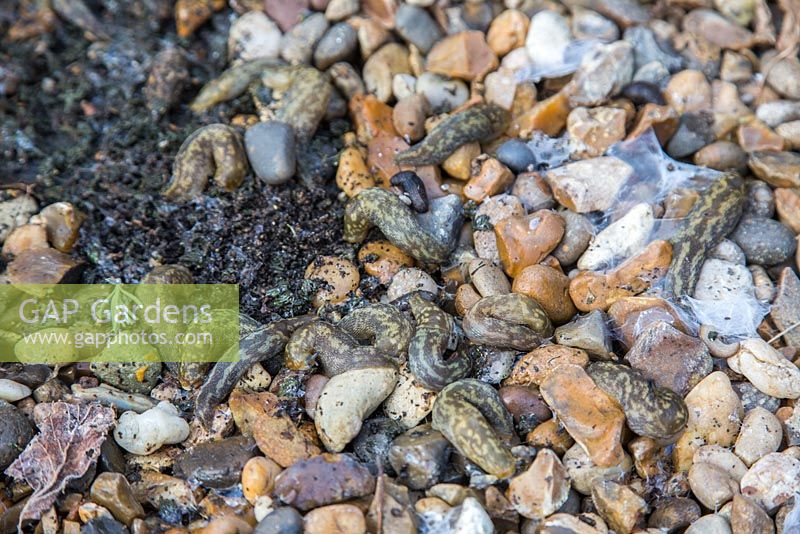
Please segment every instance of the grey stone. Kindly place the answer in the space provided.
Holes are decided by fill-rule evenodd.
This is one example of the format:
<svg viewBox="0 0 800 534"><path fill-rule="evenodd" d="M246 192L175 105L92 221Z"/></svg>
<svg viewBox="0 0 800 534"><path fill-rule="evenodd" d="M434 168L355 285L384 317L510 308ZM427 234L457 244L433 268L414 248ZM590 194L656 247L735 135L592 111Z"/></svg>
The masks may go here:
<svg viewBox="0 0 800 534"><path fill-rule="evenodd" d="M644 26L635 26L626 29L624 33L624 40L630 43L633 47L635 66L637 70L649 63L656 61L660 63L670 72L675 72L679 70L683 67L683 59L679 54L669 52L664 50L657 41L653 31Z"/></svg>
<svg viewBox="0 0 800 534"><path fill-rule="evenodd" d="M315 13L305 19L285 33L281 41L281 57L288 62L294 64L309 63L315 46L325 33L328 28L329 23L323 13Z"/></svg>
<svg viewBox="0 0 800 534"><path fill-rule="evenodd" d="M460 80L451 79L435 73L429 72L424 72L418 77L416 85L416 92L426 97L434 113L442 113L451 111L465 102L469 96L469 90L464 82Z"/></svg>
<svg viewBox="0 0 800 534"><path fill-rule="evenodd" d="M255 527L254 534L303 534L303 518L298 511L290 507L279 507L271 512Z"/></svg>
<svg viewBox="0 0 800 534"><path fill-rule="evenodd" d="M742 216L745 217L749 216L752 217L772 218L775 212L775 201L773 192L769 185L762 181L758 180L752 180L747 182L746 198Z"/></svg>
<svg viewBox="0 0 800 534"><path fill-rule="evenodd" d="M389 450L389 461L398 475L397 481L413 489L418 490L427 489L440 481L441 476L445 469L451 452L451 445L443 435L428 424L424 424L411 429L394 440Z"/></svg>
<svg viewBox="0 0 800 534"><path fill-rule="evenodd" d="M532 169L536 162L535 156L526 143L518 139L512 139L505 142L498 147L496 155L499 161L507 166L516 173L520 173Z"/></svg>
<svg viewBox="0 0 800 534"><path fill-rule="evenodd" d="M199 483L209 488L222 489L232 487L240 481L242 471L246 462L256 454L257 448L254 439L243 436L237 436L217 441L202 443L183 453L176 461L174 467L175 472L182 478Z"/></svg>
<svg viewBox="0 0 800 534"><path fill-rule="evenodd" d="M107 515L101 515L91 520L81 528L81 534L128 534L129 530L126 526Z"/></svg>
<svg viewBox="0 0 800 534"><path fill-rule="evenodd" d="M424 213L416 214L417 219L422 227L428 232L436 237L438 241L448 244L451 250L455 248L463 225L464 220L463 205L459 196L451 194L438 198L429 201L429 210Z"/></svg>
<svg viewBox="0 0 800 534"><path fill-rule="evenodd" d="M690 155L716 140L716 137L713 131L713 118L710 114L701 112L702 113L686 113L681 116L678 128L668 143L666 148L669 155L674 158L683 158Z"/></svg>
<svg viewBox="0 0 800 534"><path fill-rule="evenodd" d="M314 62L317 68L323 70L337 62L345 59L351 56L358 46L358 39L356 30L349 24L345 22L341 22L331 27L321 38L314 51Z"/></svg>
<svg viewBox="0 0 800 534"><path fill-rule="evenodd" d="M395 16L395 28L402 38L408 42L415 45L423 54L427 54L436 42L440 40L444 35L438 25L426 10L421 7L408 4L403 4L398 9Z"/></svg>
<svg viewBox="0 0 800 534"><path fill-rule="evenodd" d="M268 121L252 125L246 132L244 138L247 155L256 176L266 183L272 185L284 183L295 174L296 164L295 134L291 125L278 121Z"/></svg>
<svg viewBox="0 0 800 534"><path fill-rule="evenodd" d="M770 396L760 391L749 382L732 382L732 387L741 400L745 414L756 407L761 407L773 413L775 413L780 406L781 400L775 397Z"/></svg>
<svg viewBox="0 0 800 534"><path fill-rule="evenodd" d="M607 324L608 320L606 314L600 310L595 310L587 314L580 316L571 322L555 329L555 339L558 344L582 349L601 359L609 359L613 357L610 332Z"/></svg>
<svg viewBox="0 0 800 534"><path fill-rule="evenodd" d="M742 219L737 227L729 237L741 247L745 254L749 263L770 266L783 262L792 256L797 248L793 233L785 226L776 220L759 217L747 217Z"/></svg>
<svg viewBox="0 0 800 534"><path fill-rule="evenodd" d="M2 421L2 425L0 425L0 473L12 463L32 439L34 435L34 430L28 419L15 406L4 401L0 401L0 421Z"/></svg>
<svg viewBox="0 0 800 534"><path fill-rule="evenodd" d="M385 470L391 470L391 465L388 458L390 448L395 437L404 432L405 428L397 421L383 417L369 419L363 425L358 435L353 441L353 449L358 459L367 464L374 464L381 461Z"/></svg>
<svg viewBox="0 0 800 534"><path fill-rule="evenodd" d="M160 377L162 365L160 362L149 363L140 381L137 377L137 372L141 367L141 363L94 362L91 362L90 368L94 374L100 381L129 393L134 393L146 395L154 388Z"/></svg>

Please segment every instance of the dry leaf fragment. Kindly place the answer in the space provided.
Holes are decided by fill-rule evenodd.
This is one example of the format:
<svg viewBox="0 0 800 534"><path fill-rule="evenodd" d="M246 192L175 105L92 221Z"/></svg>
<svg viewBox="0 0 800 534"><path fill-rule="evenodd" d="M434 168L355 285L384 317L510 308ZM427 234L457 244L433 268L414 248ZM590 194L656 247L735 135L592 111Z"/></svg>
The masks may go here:
<svg viewBox="0 0 800 534"><path fill-rule="evenodd" d="M20 528L25 521L31 519L37 520L52 506L59 494L70 481L82 477L98 457L102 444L115 419L113 410L95 403L89 404L70 404L63 402L38 404L34 410L34 419L40 431L7 470L6 474L18 480L24 480L35 490L25 505L19 519Z"/></svg>

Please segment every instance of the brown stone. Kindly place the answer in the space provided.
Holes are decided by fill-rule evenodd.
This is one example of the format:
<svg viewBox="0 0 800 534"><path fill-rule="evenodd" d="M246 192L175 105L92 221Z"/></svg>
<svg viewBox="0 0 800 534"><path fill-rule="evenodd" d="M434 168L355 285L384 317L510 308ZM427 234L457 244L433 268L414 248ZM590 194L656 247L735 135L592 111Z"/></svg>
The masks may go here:
<svg viewBox="0 0 800 534"><path fill-rule="evenodd" d="M737 140L742 149L746 152L763 151L782 151L785 143L784 139L773 131L761 121L754 119L746 123L738 126L737 133Z"/></svg>
<svg viewBox="0 0 800 534"><path fill-rule="evenodd" d="M778 283L776 294L770 313L771 318L777 328L785 332L782 339L790 346L800 350L800 328L796 328L800 320L800 279L789 266L782 270Z"/></svg>
<svg viewBox="0 0 800 534"><path fill-rule="evenodd" d="M610 480L597 480L593 483L592 492L592 499L595 504L600 515L617 534L629 534L634 531L637 525L642 522L647 511L647 503L629 487Z"/></svg>
<svg viewBox="0 0 800 534"><path fill-rule="evenodd" d="M25 224L10 231L3 244L2 251L2 255L7 258L17 255L26 250L43 249L49 248L46 231L44 225L40 224Z"/></svg>
<svg viewBox="0 0 800 534"><path fill-rule="evenodd" d="M543 265L530 265L522 270L513 281L512 292L525 294L538 302L545 311L553 323L560 324L568 321L578 312L569 295L569 278L561 272L553 268Z"/></svg>
<svg viewBox="0 0 800 534"><path fill-rule="evenodd" d="M214 11L220 11L227 3L223 0L177 0L174 8L177 34L181 37L188 37L192 35L194 31L210 19Z"/></svg>
<svg viewBox="0 0 800 534"><path fill-rule="evenodd" d="M309 7L309 0L264 0L264 9L268 16L277 23L281 30L285 32L293 27L301 21L302 17Z"/></svg>
<svg viewBox="0 0 800 534"><path fill-rule="evenodd" d="M660 321L651 324L643 330L625 357L633 368L640 370L647 378L653 380L657 386L669 388L683 397L706 376L712 372L713 362L704 343L698 339L687 335L677 330L670 325Z"/></svg>
<svg viewBox="0 0 800 534"><path fill-rule="evenodd" d="M522 12L515 9L508 9L499 14L492 22L488 30L487 37L488 45L496 55L502 57L514 49L524 45L529 25L529 18Z"/></svg>
<svg viewBox="0 0 800 534"><path fill-rule="evenodd" d="M651 103L647 103L642 108L637 116L636 123L627 138L629 140L634 139L652 127L658 139L662 145L665 145L676 131L679 124L679 114L671 107L667 105L663 106Z"/></svg>
<svg viewBox="0 0 800 534"><path fill-rule="evenodd" d="M519 385L504 385L498 392L503 403L514 418L515 422L519 423L523 418L534 417L536 421L546 421L552 418L552 413L535 387L531 387Z"/></svg>
<svg viewBox="0 0 800 534"><path fill-rule="evenodd" d="M566 125L568 116L571 108L566 93L560 92L538 103L523 114L513 118L508 130L508 134L513 137L529 138L533 131L540 130L551 137L556 136L563 130Z"/></svg>
<svg viewBox="0 0 800 534"><path fill-rule="evenodd" d="M673 74L664 91L664 97L671 107L681 114L689 112L710 111L712 107L712 89L706 77L702 72L695 70L686 70Z"/></svg>
<svg viewBox="0 0 800 534"><path fill-rule="evenodd" d="M365 161L359 149L355 147L347 147L342 151L339 161L336 176L336 184L347 196L351 198L355 196L364 189L375 187L375 181L368 169Z"/></svg>
<svg viewBox="0 0 800 534"><path fill-rule="evenodd" d="M471 284L461 284L456 291L455 299L454 303L458 314L463 317L482 297Z"/></svg>
<svg viewBox="0 0 800 534"><path fill-rule="evenodd" d="M570 484L567 472L556 454L548 449L542 449L538 453L533 463L525 472L511 479L506 495L509 501L522 517L541 519L554 513L565 503L569 495Z"/></svg>
<svg viewBox="0 0 800 534"><path fill-rule="evenodd" d="M561 455L574 445L575 441L565 428L557 419L552 418L542 423L537 426L526 435L525 442L534 447L550 449Z"/></svg>
<svg viewBox="0 0 800 534"><path fill-rule="evenodd" d="M465 31L447 37L437 42L428 54L426 66L429 71L470 81L475 79L480 80L487 74L496 69L499 63L496 55L486 42L484 33L480 31Z"/></svg>
<svg viewBox="0 0 800 534"><path fill-rule="evenodd" d="M774 187L793 188L800 187L800 155L790 152L757 151L750 154L748 165L756 176Z"/></svg>
<svg viewBox="0 0 800 534"><path fill-rule="evenodd" d="M53 247L62 252L69 254L78 238L80 226L85 219L85 215L76 209L71 203L65 202L57 202L47 206L41 210L37 217L42 220L45 226L48 240Z"/></svg>
<svg viewBox="0 0 800 534"><path fill-rule="evenodd" d="M307 534L366 534L366 522L363 512L356 506L352 504L335 504L315 509L309 512L304 518L304 532Z"/></svg>
<svg viewBox="0 0 800 534"><path fill-rule="evenodd" d="M730 521L733 532L739 533L758 534L775 534L775 527L773 521L765 511L757 504L752 500L747 497L738 494L733 496L733 502Z"/></svg>
<svg viewBox="0 0 800 534"><path fill-rule="evenodd" d="M800 234L800 191L794 189L782 188L776 188L774 192L777 213L780 221L796 234Z"/></svg>
<svg viewBox="0 0 800 534"><path fill-rule="evenodd" d="M507 274L514 278L526 267L540 262L557 246L563 236L565 225L564 220L557 213L547 210L541 210L526 216L512 217L501 220L494 227L500 259Z"/></svg>
<svg viewBox="0 0 800 534"><path fill-rule="evenodd" d="M370 275L377 277L382 284L387 285L393 277L401 268L414 266L414 259L387 240L380 240L365 244L358 252L358 258L364 267L365 272Z"/></svg>
<svg viewBox="0 0 800 534"><path fill-rule="evenodd" d="M280 413L278 409L272 409L258 418L252 429L254 438L259 449L268 457L282 467L286 468L298 462L320 454L321 450L307 438L288 416Z"/></svg>
<svg viewBox="0 0 800 534"><path fill-rule="evenodd" d="M471 142L460 146L442 163L442 167L448 175L460 180L469 180L470 178L472 161L482 153L480 143L476 142Z"/></svg>
<svg viewBox="0 0 800 534"><path fill-rule="evenodd" d="M85 267L84 263L54 249L48 248L44 249L31 249L20 252L8 265L7 272L9 282L13 284L42 284L75 283L79 282L81 273Z"/></svg>
<svg viewBox="0 0 800 534"><path fill-rule="evenodd" d="M110 472L99 474L92 484L89 496L92 501L108 509L117 520L129 526L135 518L144 517L145 513L141 504L136 500L131 487L123 474Z"/></svg>
<svg viewBox="0 0 800 534"><path fill-rule="evenodd" d="M410 141L419 141L425 134L425 120L427 115L426 111L428 107L427 99L423 95L413 94L399 100L395 106L393 112L393 124L398 134Z"/></svg>
<svg viewBox="0 0 800 534"><path fill-rule="evenodd" d="M546 345L537 348L521 357L515 365L510 375L504 383L508 385L519 385L524 386L533 385L540 386L550 373L559 366L567 364L576 365L585 368L589 362L588 354L584 350L558 345Z"/></svg>
<svg viewBox="0 0 800 534"><path fill-rule="evenodd" d="M626 113L622 109L610 107L600 107L594 108L578 107L571 111L567 120L567 130L572 140L578 143L577 149L574 153L577 158L595 157L600 156L613 144L623 139L625 135Z"/></svg>
<svg viewBox="0 0 800 534"><path fill-rule="evenodd" d="M478 173L470 178L464 188L464 195L469 199L479 203L488 197L496 195L503 192L510 187L514 179L514 175L511 170L496 159L490 157L481 163L480 168Z"/></svg>
<svg viewBox="0 0 800 534"><path fill-rule="evenodd" d="M620 336L620 340L625 347L631 347L643 330L653 323L662 322L671 325L682 333L687 333L689 330L677 311L669 302L657 297L650 297L637 296L633 297L625 297L617 300L608 308L608 314L612 321L615 331Z"/></svg>
<svg viewBox="0 0 800 534"><path fill-rule="evenodd" d="M717 141L702 148L696 152L693 159L695 164L722 171L729 171L733 170L742 173L747 169L747 155L737 144L729 141Z"/></svg>
<svg viewBox="0 0 800 534"><path fill-rule="evenodd" d="M540 388L542 396L575 441L579 443L589 455L593 463L599 466L607 467L619 464L624 459L624 452L621 445L621 439L625 416L618 404L595 384L583 368L577 365L567 364L556 367L545 379Z"/></svg>
<svg viewBox="0 0 800 534"><path fill-rule="evenodd" d="M590 311L596 309L606 310L617 300L621 298L640 294L648 289L665 275L672 259L672 247L668 241L656 240L639 253L605 274L593 272L581 272L573 278L570 284L570 295L577 308L582 311Z"/></svg>
<svg viewBox="0 0 800 534"><path fill-rule="evenodd" d="M793 150L797 150L800 149L800 120L795 120L781 124L775 128L775 132L779 135L784 138L787 147Z"/></svg>
<svg viewBox="0 0 800 534"><path fill-rule="evenodd" d="M252 436L254 427L258 418L270 411L274 408L278 406L279 400L277 396L269 392L249 393L237 388L230 395L228 404L230 408L236 426L243 435L248 436Z"/></svg>
<svg viewBox="0 0 800 534"><path fill-rule="evenodd" d="M349 108L351 120L353 121L359 142L365 144L382 133L391 136L398 135L393 124L393 111L391 107L377 99L373 94L357 94L349 101Z"/></svg>
<svg viewBox="0 0 800 534"><path fill-rule="evenodd" d="M379 22L383 26L388 29L394 28L395 22L395 15L398 8L398 4L397 0L362 0L361 3L363 11L369 18Z"/></svg>

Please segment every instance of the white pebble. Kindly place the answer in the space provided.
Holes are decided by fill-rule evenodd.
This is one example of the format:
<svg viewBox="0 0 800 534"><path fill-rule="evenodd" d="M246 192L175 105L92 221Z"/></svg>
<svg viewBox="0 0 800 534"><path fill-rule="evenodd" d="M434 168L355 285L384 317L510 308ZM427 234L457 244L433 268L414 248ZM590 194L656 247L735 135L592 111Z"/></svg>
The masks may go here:
<svg viewBox="0 0 800 534"><path fill-rule="evenodd" d="M0 379L0 400L13 403L31 395L31 389L25 385L8 379Z"/></svg>
<svg viewBox="0 0 800 534"><path fill-rule="evenodd" d="M645 247L655 224L655 219L652 207L648 204L642 203L636 205L621 218L608 226L594 237L586 250L577 263L578 268L584 270L596 270L609 267L617 260L627 259Z"/></svg>
<svg viewBox="0 0 800 534"><path fill-rule="evenodd" d="M147 455L157 450L163 445L180 443L188 438L190 430L188 423L180 417L177 408L167 401L162 401L155 407L141 414L131 411L125 412L120 416L114 433L114 437L117 443L126 450L136 455Z"/></svg>
<svg viewBox="0 0 800 534"><path fill-rule="evenodd" d="M392 301L405 295L418 291L424 291L435 294L438 292L438 287L435 281L428 273L416 268L403 268L393 278L387 292L388 301Z"/></svg>

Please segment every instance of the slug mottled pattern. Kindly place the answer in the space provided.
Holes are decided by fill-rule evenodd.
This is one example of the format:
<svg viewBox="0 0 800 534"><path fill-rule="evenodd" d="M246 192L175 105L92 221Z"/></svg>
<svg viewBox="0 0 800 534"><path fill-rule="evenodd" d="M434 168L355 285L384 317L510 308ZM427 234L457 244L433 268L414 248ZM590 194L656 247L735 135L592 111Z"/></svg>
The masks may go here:
<svg viewBox="0 0 800 534"><path fill-rule="evenodd" d="M165 197L174 200L187 200L202 194L208 183L209 178L213 176L215 182L222 188L229 191L235 190L241 184L249 170L249 164L241 137L237 131L225 124L211 124L196 130L182 144L175 159L171 180L164 192Z"/></svg>
<svg viewBox="0 0 800 534"><path fill-rule="evenodd" d="M621 406L625 415L628 427L636 434L660 440L670 440L683 430L688 418L688 410L681 396L669 389L657 386L638 371L624 365L608 362L596 362L587 367L587 372L594 382Z"/></svg>
<svg viewBox="0 0 800 534"><path fill-rule="evenodd" d="M441 241L426 231L420 224L409 207L394 193L380 188L369 188L363 190L349 201L345 210L343 239L352 243L359 243L363 241L372 227L377 227L389 241L419 261L434 263L440 263L447 259L451 250L451 244Z"/></svg>
<svg viewBox="0 0 800 534"><path fill-rule="evenodd" d="M504 443L513 436L513 419L501 400L498 393L492 386L474 379L464 379L446 386L439 394L434 404L432 415L432 427L442 433L455 447L459 452L489 474L502 478L513 476L515 469L515 460Z"/></svg>
<svg viewBox="0 0 800 534"><path fill-rule="evenodd" d="M478 301L467 313L463 321L463 328L468 338L474 343L500 348L529 351L541 344L543 340L553 335L553 326L546 313L535 300L525 295L514 293L485 297Z"/></svg>
<svg viewBox="0 0 800 534"><path fill-rule="evenodd" d="M285 364L287 368L298 371L311 370L317 363L323 374L329 377L335 376L351 370L366 367L392 366L388 358L373 347L359 345L358 341L342 329L332 324L322 321L316 321L300 328L294 333L286 346L285 353Z"/></svg>
<svg viewBox="0 0 800 534"><path fill-rule="evenodd" d="M333 90L332 86L327 75L312 67L304 66L295 66L291 67L280 67L262 70L261 81L265 86L284 92L275 104L275 109L266 117L291 125L294 129L298 142L303 143L309 141L314 134L320 122L325 115Z"/></svg>
<svg viewBox="0 0 800 534"><path fill-rule="evenodd" d="M508 111L494 104L481 103L473 106L463 111L455 113L440 123L420 142L408 149L398 154L395 158L395 162L400 165L436 165L441 163L459 147L467 143L475 141L485 142L494 139L505 131L510 121L510 115Z"/></svg>
<svg viewBox="0 0 800 534"><path fill-rule="evenodd" d="M344 330L360 342L373 346L380 353L398 363L402 361L414 333L413 323L395 307L388 304L372 304L361 308L355 309L337 323L338 327Z"/></svg>
<svg viewBox="0 0 800 534"><path fill-rule="evenodd" d="M743 181L738 175L729 173L712 183L710 187L702 193L691 209L678 232L670 239L673 249L672 261L666 276L664 289L665 295L679 298L685 295L691 296L698 280L700 271L706 258L706 253L735 228L741 216L745 198Z"/></svg>
<svg viewBox="0 0 800 534"><path fill-rule="evenodd" d="M274 322L268 325L257 327L255 322L247 316L242 316L240 322L241 337L239 343L229 349L225 356L229 356L231 351L239 351L239 361L218 361L201 387L197 397L195 412L205 426L209 427L212 421L214 409L223 402L252 365L280 357L292 332L313 319L309 316L302 316Z"/></svg>
<svg viewBox="0 0 800 534"><path fill-rule="evenodd" d="M452 316L442 310L434 304L424 299L417 293L409 298L409 304L417 323L417 327L408 349L408 362L409 370L422 385L429 389L437 391L469 374L471 367L471 361L467 353L458 353L449 359L445 359L444 355L454 334L455 324Z"/></svg>

